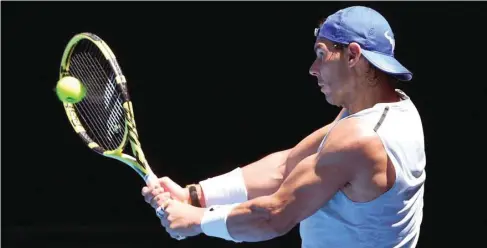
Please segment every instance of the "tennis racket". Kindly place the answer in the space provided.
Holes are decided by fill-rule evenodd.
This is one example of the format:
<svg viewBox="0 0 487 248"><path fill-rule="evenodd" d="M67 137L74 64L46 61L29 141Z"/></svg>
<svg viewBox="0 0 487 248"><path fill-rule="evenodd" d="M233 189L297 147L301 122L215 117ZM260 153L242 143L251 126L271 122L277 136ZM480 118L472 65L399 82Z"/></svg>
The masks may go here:
<svg viewBox="0 0 487 248"><path fill-rule="evenodd" d="M133 105L130 99L126 80L114 54L108 45L99 37L91 33L78 33L70 40L65 48L62 58L60 69L60 78L70 76L79 79L86 88L86 96L78 103L63 103L67 117L72 126L81 139L90 149L103 156L119 160L134 169L148 185L155 187L159 186L158 180L152 171L144 155L139 139L134 116ZM129 142L131 149L126 148Z"/></svg>

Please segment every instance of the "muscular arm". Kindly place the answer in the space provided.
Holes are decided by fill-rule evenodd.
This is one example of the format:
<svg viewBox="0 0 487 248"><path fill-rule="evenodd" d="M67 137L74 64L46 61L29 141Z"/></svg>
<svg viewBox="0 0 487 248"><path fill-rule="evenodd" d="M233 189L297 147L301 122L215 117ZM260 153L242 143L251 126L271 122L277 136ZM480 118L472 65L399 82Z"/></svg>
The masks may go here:
<svg viewBox="0 0 487 248"><path fill-rule="evenodd" d="M247 191L249 201L250 200L260 196L270 195L278 190L284 180L300 161L313 154L316 152L323 138L334 124L346 114L346 110L342 109L337 116L334 121L312 133L301 141L293 148L270 154L261 159L242 167L242 171ZM206 206L204 199L204 193L199 185L196 185L197 190L201 205Z"/></svg>
<svg viewBox="0 0 487 248"><path fill-rule="evenodd" d="M308 157L301 161L285 180L276 192L272 195L259 197L241 204L234 208L227 219L227 225L228 231L233 238L241 241L254 242L268 240L284 234L291 230L295 225L315 212L329 200L341 188L355 177L357 173L363 173L367 168L371 168L380 161L376 151L383 149L377 137L372 133L358 132L345 126L329 134L327 141L321 151Z"/></svg>

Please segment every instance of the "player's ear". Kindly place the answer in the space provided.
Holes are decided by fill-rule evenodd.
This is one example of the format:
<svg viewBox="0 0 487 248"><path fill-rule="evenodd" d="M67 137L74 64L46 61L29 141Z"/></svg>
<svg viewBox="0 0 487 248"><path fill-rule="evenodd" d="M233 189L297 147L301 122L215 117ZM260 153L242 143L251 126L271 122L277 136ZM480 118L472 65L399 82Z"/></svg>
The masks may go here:
<svg viewBox="0 0 487 248"><path fill-rule="evenodd" d="M348 64L348 65L350 68L355 66L359 61L361 56L361 49L360 45L354 42L352 42L347 46Z"/></svg>

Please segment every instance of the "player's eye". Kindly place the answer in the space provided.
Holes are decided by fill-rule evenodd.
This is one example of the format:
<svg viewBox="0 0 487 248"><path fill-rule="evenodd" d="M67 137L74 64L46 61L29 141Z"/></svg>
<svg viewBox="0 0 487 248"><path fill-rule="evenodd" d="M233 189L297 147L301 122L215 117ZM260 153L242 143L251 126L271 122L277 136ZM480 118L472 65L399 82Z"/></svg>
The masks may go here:
<svg viewBox="0 0 487 248"><path fill-rule="evenodd" d="M325 52L321 50L317 50L316 53L317 58L321 59L325 56Z"/></svg>

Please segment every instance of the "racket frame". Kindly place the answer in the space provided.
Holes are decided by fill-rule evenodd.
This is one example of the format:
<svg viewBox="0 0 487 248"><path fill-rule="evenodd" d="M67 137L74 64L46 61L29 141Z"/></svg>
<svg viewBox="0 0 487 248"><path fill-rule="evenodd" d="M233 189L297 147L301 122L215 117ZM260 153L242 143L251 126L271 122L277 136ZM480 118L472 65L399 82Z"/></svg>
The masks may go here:
<svg viewBox="0 0 487 248"><path fill-rule="evenodd" d="M125 127L123 139L119 147L113 150L106 150L90 138L79 119L78 115L75 110L75 103L71 103L63 102L64 109L70 123L76 133L77 133L90 149L101 155L118 160L128 165L138 173L144 180L147 184L154 184L157 178L152 171L148 163L142 150L137 131L134 116L133 106L128 92L126 79L118 63L114 54L108 45L99 37L93 33L83 32L73 36L66 46L62 57L60 69L60 79L66 76L71 76L69 71L70 59L75 48L78 43L83 40L87 40L92 43L100 50L104 57L109 63L115 75L116 86L122 94L123 106L125 118ZM134 156L123 153L126 146L129 141Z"/></svg>

